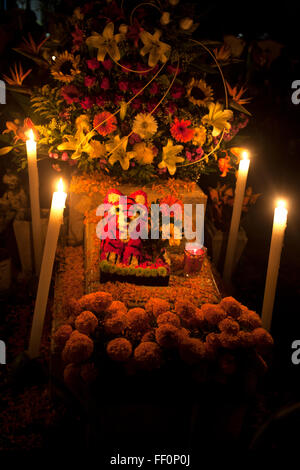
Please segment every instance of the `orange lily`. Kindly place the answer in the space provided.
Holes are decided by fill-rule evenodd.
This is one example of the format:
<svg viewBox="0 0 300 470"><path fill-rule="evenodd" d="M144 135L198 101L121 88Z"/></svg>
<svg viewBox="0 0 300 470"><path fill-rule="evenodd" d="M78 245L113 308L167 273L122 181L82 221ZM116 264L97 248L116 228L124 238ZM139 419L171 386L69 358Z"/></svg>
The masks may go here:
<svg viewBox="0 0 300 470"><path fill-rule="evenodd" d="M26 72L24 74L22 66L19 62L18 66L15 62L14 67L15 68L10 67L11 78L3 74L3 76L5 80L9 85L13 86L17 85L18 86L22 86L24 79L31 73L32 69L30 69Z"/></svg>
<svg viewBox="0 0 300 470"><path fill-rule="evenodd" d="M23 44L20 45L19 48L21 50L34 55L38 55L40 51L41 48L48 39L47 37L42 40L39 44L36 44L30 33L28 34L28 38L27 40L24 36L23 39Z"/></svg>
<svg viewBox="0 0 300 470"><path fill-rule="evenodd" d="M231 55L231 49L227 45L223 45L219 48L215 48L213 51L214 54L217 61L224 62L228 61Z"/></svg>
<svg viewBox="0 0 300 470"><path fill-rule="evenodd" d="M224 158L220 158L218 161L218 166L221 173L220 177L226 177L227 174L230 168L232 168L232 167L229 162L230 162L230 158L228 155Z"/></svg>
<svg viewBox="0 0 300 470"><path fill-rule="evenodd" d="M248 90L242 86L238 92L238 90L237 86L236 86L232 88L226 80L226 84L228 92L232 99L234 101L238 104L243 105L249 103L252 98L245 98L241 99L242 95Z"/></svg>

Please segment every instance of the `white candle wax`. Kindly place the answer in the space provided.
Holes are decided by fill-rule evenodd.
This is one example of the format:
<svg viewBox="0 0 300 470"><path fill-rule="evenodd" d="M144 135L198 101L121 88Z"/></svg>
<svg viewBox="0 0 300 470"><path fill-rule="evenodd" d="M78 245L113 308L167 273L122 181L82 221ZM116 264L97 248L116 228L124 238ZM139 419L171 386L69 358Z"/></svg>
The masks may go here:
<svg viewBox="0 0 300 470"><path fill-rule="evenodd" d="M40 270L42 255L42 249L41 226L40 213L39 190L39 183L37 163L37 154L36 143L34 140L34 135L31 129L28 134L29 139L26 142L27 156L28 168L29 182L29 186L31 209L31 218L33 242L34 258L35 267L35 271L38 276Z"/></svg>
<svg viewBox="0 0 300 470"><path fill-rule="evenodd" d="M248 152L245 151L243 154L243 158L240 160L237 180L236 184L234 202L231 222L226 253L225 261L224 265L223 278L225 283L230 283L233 268L236 245L238 234L243 203L247 179L250 162L248 156Z"/></svg>
<svg viewBox="0 0 300 470"><path fill-rule="evenodd" d="M262 312L262 321L264 329L270 330L272 321L272 316L275 297L280 261L281 254L286 226L288 212L285 206L285 201L279 201L275 209L274 214L273 226L271 242L269 256L265 288Z"/></svg>
<svg viewBox="0 0 300 470"><path fill-rule="evenodd" d="M67 194L63 192L62 181L61 179L59 183L58 191L53 193L52 202L45 243L37 294L35 306L28 353L31 358L36 358L39 354L41 340L48 298L50 285L58 239L61 225L63 221L63 213Z"/></svg>

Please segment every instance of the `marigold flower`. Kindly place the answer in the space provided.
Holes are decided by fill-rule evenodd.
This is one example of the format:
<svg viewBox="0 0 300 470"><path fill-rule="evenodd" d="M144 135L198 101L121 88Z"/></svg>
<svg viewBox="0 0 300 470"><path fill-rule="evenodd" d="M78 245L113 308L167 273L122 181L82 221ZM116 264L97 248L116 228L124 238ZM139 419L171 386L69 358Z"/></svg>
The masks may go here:
<svg viewBox="0 0 300 470"><path fill-rule="evenodd" d="M244 331L239 331L238 333L238 337L240 341L241 346L245 348L249 348L253 347L254 343L254 339L252 333Z"/></svg>
<svg viewBox="0 0 300 470"><path fill-rule="evenodd" d="M136 348L134 352L134 356L135 360L139 367L146 370L151 370L157 368L161 365L161 352L160 348L156 343L152 342L145 342L140 343Z"/></svg>
<svg viewBox="0 0 300 470"><path fill-rule="evenodd" d="M226 313L220 306L216 304L207 303L202 305L201 310L203 312L205 320L207 321L209 325L214 326L218 325L219 322L226 318Z"/></svg>
<svg viewBox="0 0 300 470"><path fill-rule="evenodd" d="M94 348L94 344L92 340L86 335L78 332L79 331L74 331L66 343L62 353L62 358L65 363L78 363L86 361L92 355Z"/></svg>
<svg viewBox="0 0 300 470"><path fill-rule="evenodd" d="M232 354L227 353L227 354L222 355L219 359L219 366L222 372L226 375L232 375L236 372L237 366L235 358Z"/></svg>
<svg viewBox="0 0 300 470"><path fill-rule="evenodd" d="M88 294L84 296L78 300L78 304L81 310L87 310L91 311L96 314L102 314L109 307L112 302L112 296L110 293L104 292L99 291L94 293Z"/></svg>
<svg viewBox="0 0 300 470"><path fill-rule="evenodd" d="M149 318L145 310L141 308L133 308L127 312L127 315L128 325L131 330L139 332L144 332L150 328L149 319Z"/></svg>
<svg viewBox="0 0 300 470"><path fill-rule="evenodd" d="M141 339L141 342L155 342L155 330L153 329L151 329L144 334Z"/></svg>
<svg viewBox="0 0 300 470"><path fill-rule="evenodd" d="M263 354L269 350L272 347L274 343L273 339L269 332L262 328L257 328L252 331L252 334L254 342L254 343L256 347L261 354Z"/></svg>
<svg viewBox="0 0 300 470"><path fill-rule="evenodd" d="M226 297L221 300L220 305L225 311L226 313L235 319L239 317L240 316L242 312L241 305L237 300L232 297Z"/></svg>
<svg viewBox="0 0 300 470"><path fill-rule="evenodd" d="M155 336L157 342L160 346L164 348L169 349L176 347L178 345L179 337L179 329L173 325L169 324L162 324L156 329Z"/></svg>
<svg viewBox="0 0 300 470"><path fill-rule="evenodd" d="M119 301L113 301L105 312L109 315L113 315L117 313L121 312L125 314L127 313L127 309L125 304L123 302Z"/></svg>
<svg viewBox="0 0 300 470"><path fill-rule="evenodd" d="M96 368L94 363L87 363L80 366L80 375L83 381L87 384L92 384L96 379L98 375L98 371Z"/></svg>
<svg viewBox="0 0 300 470"><path fill-rule="evenodd" d="M153 298L149 299L145 306L145 309L148 314L157 317L162 313L170 311L170 306L169 302L163 299L157 298Z"/></svg>
<svg viewBox="0 0 300 470"><path fill-rule="evenodd" d="M191 326L196 326L197 322L196 315L196 311L197 307L189 301L187 300L178 300L175 304L175 310L180 319L184 326L193 327Z"/></svg>
<svg viewBox="0 0 300 470"><path fill-rule="evenodd" d="M132 347L131 342L124 338L117 338L112 340L108 343L106 350L108 355L113 361L121 362L124 362L128 360L132 353Z"/></svg>
<svg viewBox="0 0 300 470"><path fill-rule="evenodd" d="M64 382L65 384L72 392L77 393L80 391L81 381L80 371L80 367L76 364L70 363L65 368L63 374Z"/></svg>
<svg viewBox="0 0 300 470"><path fill-rule="evenodd" d="M175 314L171 312L167 312L160 314L157 318L157 323L159 326L163 324L171 324L179 328L180 326L180 321L179 317Z"/></svg>
<svg viewBox="0 0 300 470"><path fill-rule="evenodd" d="M78 316L77 317L75 321L75 326L77 330L81 333L88 335L92 334L95 330L98 325L98 321L97 317L91 312L89 311L84 311Z"/></svg>
<svg viewBox="0 0 300 470"><path fill-rule="evenodd" d="M207 322L205 318L204 312L201 309L197 308L196 309L195 315L197 326L200 329L204 329L206 326L207 328Z"/></svg>
<svg viewBox="0 0 300 470"><path fill-rule="evenodd" d="M221 332L218 337L220 341L220 343L223 348L234 349L235 349L241 346L242 345L241 341L241 337L238 335L231 335L224 332Z"/></svg>
<svg viewBox="0 0 300 470"><path fill-rule="evenodd" d="M125 313L121 311L117 312L112 316L106 319L104 323L104 327L107 334L121 334L125 330L128 325L128 322L127 317Z"/></svg>
<svg viewBox="0 0 300 470"><path fill-rule="evenodd" d="M218 325L219 328L221 332L224 332L229 334L234 335L238 334L240 327L239 328L239 323L228 317L228 318L223 319Z"/></svg>
<svg viewBox="0 0 300 470"><path fill-rule="evenodd" d="M199 339L197 338L187 338L180 346L180 358L189 364L194 364L198 363L203 359L205 358L206 351L204 343Z"/></svg>
<svg viewBox="0 0 300 470"><path fill-rule="evenodd" d="M53 336L53 340L55 345L60 349L63 349L73 330L71 326L71 325L66 324L59 327L55 332Z"/></svg>
<svg viewBox="0 0 300 470"><path fill-rule="evenodd" d="M254 330L255 328L259 328L262 326L262 322L260 316L255 312L247 309L247 311L246 312L243 308L243 313L239 316L237 320L241 326L242 327L248 330Z"/></svg>

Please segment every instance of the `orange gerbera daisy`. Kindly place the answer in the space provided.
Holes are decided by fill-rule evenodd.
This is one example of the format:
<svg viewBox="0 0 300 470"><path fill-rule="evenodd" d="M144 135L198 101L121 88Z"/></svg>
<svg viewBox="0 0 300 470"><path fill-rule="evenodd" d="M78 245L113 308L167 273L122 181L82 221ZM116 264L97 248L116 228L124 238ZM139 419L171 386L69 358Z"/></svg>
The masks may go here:
<svg viewBox="0 0 300 470"><path fill-rule="evenodd" d="M115 117L111 113L107 111L103 111L103 112L96 114L93 121L93 126L94 128L100 135L105 136L110 134L111 133L116 130L116 123L117 121Z"/></svg>
<svg viewBox="0 0 300 470"><path fill-rule="evenodd" d="M171 128L171 133L174 138L178 141L183 142L187 142L192 140L194 135L194 130L187 127L191 125L191 121L189 120L178 120L178 118L175 118L174 123Z"/></svg>

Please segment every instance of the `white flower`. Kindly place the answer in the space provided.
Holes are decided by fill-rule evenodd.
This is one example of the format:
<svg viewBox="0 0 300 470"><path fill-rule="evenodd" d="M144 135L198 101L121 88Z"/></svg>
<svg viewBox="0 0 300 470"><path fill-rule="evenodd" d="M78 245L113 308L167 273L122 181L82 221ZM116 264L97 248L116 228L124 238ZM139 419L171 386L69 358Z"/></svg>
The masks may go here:
<svg viewBox="0 0 300 470"><path fill-rule="evenodd" d="M182 19L179 24L181 29L184 30L188 30L192 27L193 23L193 20L191 18L187 17L186 17Z"/></svg>
<svg viewBox="0 0 300 470"><path fill-rule="evenodd" d="M151 114L147 113L139 113L135 118L133 123L133 127L132 129L134 133L138 134L141 138L146 139L150 138L151 137L156 133L157 129L157 123L155 119Z"/></svg>
<svg viewBox="0 0 300 470"><path fill-rule="evenodd" d="M163 25L168 25L170 22L170 13L168 12L163 12L161 17L160 19L160 23Z"/></svg>

